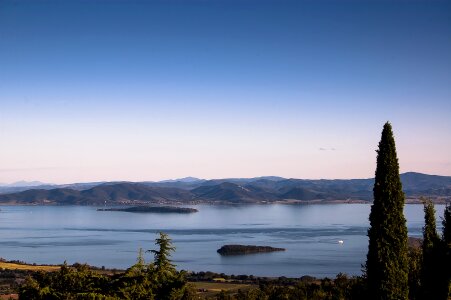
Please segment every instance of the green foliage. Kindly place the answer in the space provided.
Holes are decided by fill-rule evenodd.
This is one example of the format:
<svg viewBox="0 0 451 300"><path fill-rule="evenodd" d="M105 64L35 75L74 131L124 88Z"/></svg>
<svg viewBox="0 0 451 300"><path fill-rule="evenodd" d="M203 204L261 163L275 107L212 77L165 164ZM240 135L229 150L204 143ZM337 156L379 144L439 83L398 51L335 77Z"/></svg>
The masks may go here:
<svg viewBox="0 0 451 300"><path fill-rule="evenodd" d="M177 271L169 259L170 252L174 250L167 235L161 233L156 242L160 250L154 250L156 260L152 263L146 265L141 250L136 263L122 274L110 276L98 274L89 269L88 265L78 265L70 267L65 263L58 272L39 272L33 278L29 277L21 288L19 295L21 299L56 299L81 299L104 300L123 299L138 300L151 299L160 300L193 299L193 288L187 284L185 273Z"/></svg>
<svg viewBox="0 0 451 300"><path fill-rule="evenodd" d="M423 299L446 299L446 294L444 298L443 285L443 258L444 260L443 249L440 238L437 232L436 227L435 209L433 203L430 201L424 201L425 224L423 228L423 238L422 249L423 255L422 259L421 280L421 294Z"/></svg>
<svg viewBox="0 0 451 300"><path fill-rule="evenodd" d="M421 277L422 257L423 257L421 248L413 247L409 247L408 257L409 265L408 285L409 287L409 299L414 300L421 299L420 295L421 291Z"/></svg>
<svg viewBox="0 0 451 300"><path fill-rule="evenodd" d="M429 200L424 200L425 225L423 228L423 241L422 245L423 253L423 257L430 255L432 251L436 248L440 242L440 238L437 232L436 227L435 209L433 203Z"/></svg>
<svg viewBox="0 0 451 300"><path fill-rule="evenodd" d="M171 262L169 258L171 256L171 252L175 251L175 247L172 244L170 239L166 233L160 232L159 234L159 238L156 239L155 244L159 246L159 250L148 250L148 252L152 252L154 255L154 263L157 271L164 273L171 273L175 271L175 266Z"/></svg>
<svg viewBox="0 0 451 300"><path fill-rule="evenodd" d="M431 201L423 199L424 207L424 214L425 224L423 228L423 240L421 248L410 247L408 255L409 267L409 274L408 278L409 290L409 299L413 300L420 299L451 299L450 288L450 282L449 245L446 244L446 230L445 226L447 222L446 218L450 221L449 207L445 207L445 216L442 223L444 225L442 239L436 231L435 207Z"/></svg>
<svg viewBox="0 0 451 300"><path fill-rule="evenodd" d="M443 227L442 236L444 242L449 248L451 245L451 204L450 204L445 207L444 216L442 222Z"/></svg>
<svg viewBox="0 0 451 300"><path fill-rule="evenodd" d="M225 299L230 300L276 300L280 299L313 300L352 300L365 299L363 292L364 291L365 283L361 277L354 277L350 278L343 274L338 274L334 280L326 278L320 281L310 282L300 281L293 285L282 285L271 283L262 284L257 288L246 291L239 290L237 294L222 292L216 296L216 299L221 300Z"/></svg>
<svg viewBox="0 0 451 300"><path fill-rule="evenodd" d="M366 273L369 293L367 298L380 299L408 299L408 254L406 221L403 214L404 198L399 172L399 167L394 139L391 125L387 122L384 126L379 144L374 188L373 187L374 199L369 218L370 222L370 227L368 231L369 243L366 266Z"/></svg>
<svg viewBox="0 0 451 300"><path fill-rule="evenodd" d="M19 294L21 299L116 299L103 295L108 287L108 281L107 277L93 273L87 265L78 265L70 268L65 262L58 272L48 272L40 271L34 278L28 277L26 282L22 287Z"/></svg>
<svg viewBox="0 0 451 300"><path fill-rule="evenodd" d="M448 294L448 298L451 298L451 205L447 205L445 208L442 224L443 225L442 238L444 257L444 265L446 269L444 276L444 285L447 286Z"/></svg>

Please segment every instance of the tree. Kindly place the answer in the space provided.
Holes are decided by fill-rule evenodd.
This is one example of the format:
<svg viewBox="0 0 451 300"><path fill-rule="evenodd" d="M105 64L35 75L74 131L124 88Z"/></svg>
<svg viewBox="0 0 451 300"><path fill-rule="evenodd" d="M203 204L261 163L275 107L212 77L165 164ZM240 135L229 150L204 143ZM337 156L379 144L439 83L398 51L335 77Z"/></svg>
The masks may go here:
<svg viewBox="0 0 451 300"><path fill-rule="evenodd" d="M409 274L408 278L409 290L409 300L416 300L421 299L421 278L422 256L422 252L421 247L417 247L414 245L409 246L408 258L409 262Z"/></svg>
<svg viewBox="0 0 451 300"><path fill-rule="evenodd" d="M60 271L52 272L41 271L26 279L25 283L20 287L19 296L20 299L38 300L57 299L86 299L113 300L120 299L112 295L107 295L109 291L109 277L94 272L85 264L75 264L69 268L66 262L61 266Z"/></svg>
<svg viewBox="0 0 451 300"><path fill-rule="evenodd" d="M421 273L421 281L422 299L446 299L447 294L444 297L443 281L444 283L443 277L444 273L443 262L444 259L442 243L436 229L435 209L433 203L429 200L424 202L425 224L423 228L423 236L422 251L423 255Z"/></svg>
<svg viewBox="0 0 451 300"><path fill-rule="evenodd" d="M425 224L423 228L423 241L422 246L423 252L423 256L432 249L436 248L438 243L440 242L440 238L437 232L436 227L435 208L433 203L429 200L425 200L424 202Z"/></svg>
<svg viewBox="0 0 451 300"><path fill-rule="evenodd" d="M442 236L442 241L444 249L445 260L444 264L446 268L445 278L444 279L447 286L448 292L448 297L451 297L451 205L447 205L445 208L444 215L442 223L443 227Z"/></svg>
<svg viewBox="0 0 451 300"><path fill-rule="evenodd" d="M408 299L408 254L406 221L403 214L404 200L404 195L399 174L399 167L391 123L387 122L384 126L379 144L374 188L373 187L374 200L369 217L370 227L368 231L369 243L366 265L366 274L368 286L369 298L376 299Z"/></svg>
<svg viewBox="0 0 451 300"><path fill-rule="evenodd" d="M175 248L171 246L171 241L166 234L160 232L160 237L155 241L160 250L154 250L155 258L154 263L146 264L141 249L136 263L121 274L111 275L103 275L91 270L87 265L76 264L70 267L65 262L57 272L39 272L26 280L19 293L20 299L40 300L57 299L87 299L110 300L122 299L145 300L153 299L160 300L186 300L195 298L194 288L186 282L185 272L178 272L169 259L170 254Z"/></svg>
<svg viewBox="0 0 451 300"><path fill-rule="evenodd" d="M155 286L155 290L156 298L160 300L184 299L189 298L192 293L192 287L186 283L185 271L177 272L174 264L170 261L171 252L175 251L175 247L172 246L172 242L168 235L160 231L159 236L154 242L158 246L158 250L147 250L154 254L154 263L149 266L149 273Z"/></svg>
<svg viewBox="0 0 451 300"><path fill-rule="evenodd" d="M445 244L450 247L451 245L451 205L447 205L445 208L444 215L442 222L443 228L442 234L442 238Z"/></svg>
<svg viewBox="0 0 451 300"><path fill-rule="evenodd" d="M164 273L167 272L175 272L175 266L171 262L169 258L171 256L171 252L175 251L175 247L172 246L172 242L168 235L162 232L159 232L159 238L156 239L155 244L159 246L159 250L148 250L148 252L152 252L154 255L154 263L157 270Z"/></svg>

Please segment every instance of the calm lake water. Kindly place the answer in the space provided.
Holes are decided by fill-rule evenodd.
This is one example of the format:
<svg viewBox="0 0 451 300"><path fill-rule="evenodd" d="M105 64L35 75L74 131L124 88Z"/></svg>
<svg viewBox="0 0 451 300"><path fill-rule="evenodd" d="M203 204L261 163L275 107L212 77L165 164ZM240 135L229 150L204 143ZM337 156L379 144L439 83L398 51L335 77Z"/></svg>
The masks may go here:
<svg viewBox="0 0 451 300"><path fill-rule="evenodd" d="M177 249L172 258L179 269L198 271L210 271L229 274L250 274L264 276L278 276L297 277L308 275L320 277L333 276L340 272L359 275L367 253L367 233L370 204L334 204L330 205L253 205L236 207L222 206L195 206L200 212L192 214L139 214L123 212L98 212L95 207L65 206L2 206L0 213L0 256L9 260L20 260L28 262L51 264L82 262L110 268L126 268L135 262L139 248L146 250L155 248L154 241L158 230L168 233ZM229 257L222 257L215 251L225 244L239 244L262 245L286 248L286 252L279 252ZM423 224L423 205L406 205L405 212L408 223L409 236L420 236ZM436 205L438 221L443 213L444 205ZM149 253L145 259L152 259Z"/></svg>

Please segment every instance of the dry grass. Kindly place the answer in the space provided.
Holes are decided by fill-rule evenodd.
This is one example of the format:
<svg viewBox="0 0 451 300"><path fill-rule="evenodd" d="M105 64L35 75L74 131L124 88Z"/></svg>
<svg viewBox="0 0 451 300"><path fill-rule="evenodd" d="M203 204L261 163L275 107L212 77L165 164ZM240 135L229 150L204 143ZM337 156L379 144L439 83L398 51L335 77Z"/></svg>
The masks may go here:
<svg viewBox="0 0 451 300"><path fill-rule="evenodd" d="M39 271L56 271L60 269L60 267L58 266L48 266L36 265L20 264L5 262L0 262L0 268L4 269L15 270L20 270Z"/></svg>
<svg viewBox="0 0 451 300"><path fill-rule="evenodd" d="M246 291L252 288L253 286L249 284L242 284L222 282L190 282L196 287L194 288L198 291L198 295L204 298L212 297L216 295L223 290L229 293L234 293L240 290Z"/></svg>
<svg viewBox="0 0 451 300"><path fill-rule="evenodd" d="M9 300L13 299L11 300L19 299L18 296L18 294L9 294L5 295L0 295L0 299L3 300Z"/></svg>
<svg viewBox="0 0 451 300"><path fill-rule="evenodd" d="M229 293L236 293L240 289L244 291L251 289L254 285L249 284L231 283L226 281L218 280L217 278L217 282L190 282L195 288L198 292L198 295L203 298L207 298L212 297L216 295L223 290ZM33 265L4 262L0 261L0 269L17 270L40 271L56 271L61 268L58 266ZM0 300L5 299L16 299L17 295L0 295ZM111 274L111 271L96 270L96 272L107 274Z"/></svg>

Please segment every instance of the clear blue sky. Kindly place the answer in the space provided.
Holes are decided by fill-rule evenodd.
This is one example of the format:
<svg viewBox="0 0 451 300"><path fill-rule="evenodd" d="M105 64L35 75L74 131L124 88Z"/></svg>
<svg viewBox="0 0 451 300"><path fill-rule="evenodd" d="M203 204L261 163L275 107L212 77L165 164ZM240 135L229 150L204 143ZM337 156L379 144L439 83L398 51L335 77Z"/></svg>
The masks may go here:
<svg viewBox="0 0 451 300"><path fill-rule="evenodd" d="M0 0L0 181L37 180L56 183L103 180L155 180L188 176L210 178L273 175L300 178L366 178L374 175L377 145L383 125L388 119L392 123L398 148L401 170L451 176L451 1L251 1L200 0L192 1L78 1Z"/></svg>

